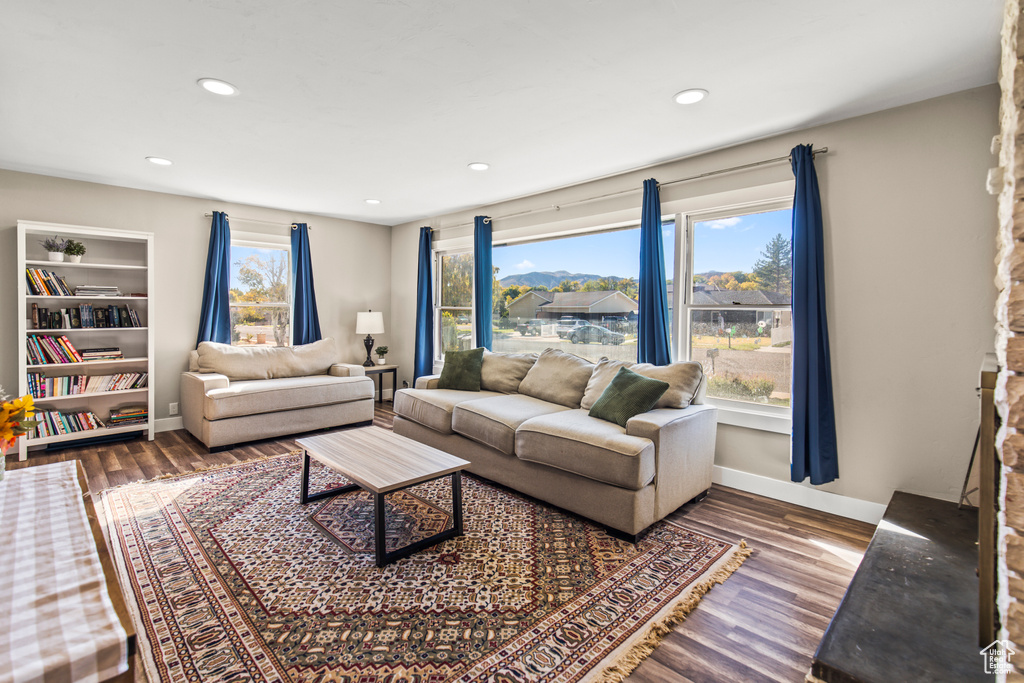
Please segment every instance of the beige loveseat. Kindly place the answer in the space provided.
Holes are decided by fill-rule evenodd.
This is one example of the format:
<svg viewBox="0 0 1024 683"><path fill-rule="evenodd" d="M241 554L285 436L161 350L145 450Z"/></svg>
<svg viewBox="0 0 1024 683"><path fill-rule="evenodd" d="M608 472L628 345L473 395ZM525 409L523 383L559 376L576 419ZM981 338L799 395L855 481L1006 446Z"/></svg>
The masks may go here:
<svg viewBox="0 0 1024 683"><path fill-rule="evenodd" d="M314 343L295 347L240 347L204 341L190 356L189 371L182 374L180 396L184 427L211 450L242 442L349 424L372 423L374 412L374 382L364 375L363 366L340 363L334 339L327 338Z"/></svg>
<svg viewBox="0 0 1024 683"><path fill-rule="evenodd" d="M603 360L598 364L549 348L541 354L484 354L480 392L437 388L439 376L419 377L414 388L396 392L394 432L471 461L468 471L599 522L633 542L648 527L688 501L701 498L711 486L716 434L717 408L702 404L706 381L699 363L677 363L661 367ZM671 384L654 409L630 418L625 427L587 414L623 364L636 372Z"/></svg>

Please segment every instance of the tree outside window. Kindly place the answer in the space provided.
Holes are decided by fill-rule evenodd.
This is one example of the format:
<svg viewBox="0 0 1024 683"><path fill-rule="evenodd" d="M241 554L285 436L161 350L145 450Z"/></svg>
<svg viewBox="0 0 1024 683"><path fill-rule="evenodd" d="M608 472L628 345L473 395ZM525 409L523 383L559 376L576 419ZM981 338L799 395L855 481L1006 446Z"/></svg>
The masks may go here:
<svg viewBox="0 0 1024 683"><path fill-rule="evenodd" d="M290 255L288 249L256 247L233 243L231 254L231 287L229 291L231 318L232 344L243 346L289 346L291 341L290 328Z"/></svg>

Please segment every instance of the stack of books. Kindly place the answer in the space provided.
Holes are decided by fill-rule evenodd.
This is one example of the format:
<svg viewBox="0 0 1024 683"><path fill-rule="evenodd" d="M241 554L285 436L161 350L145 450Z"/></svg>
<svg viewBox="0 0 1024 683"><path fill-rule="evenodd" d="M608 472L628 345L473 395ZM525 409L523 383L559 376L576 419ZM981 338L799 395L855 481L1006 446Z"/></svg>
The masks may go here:
<svg viewBox="0 0 1024 683"><path fill-rule="evenodd" d="M79 285L74 288L75 296L88 297L122 296L122 294L117 286L91 285Z"/></svg>
<svg viewBox="0 0 1024 683"><path fill-rule="evenodd" d="M45 335L38 335L32 334L26 340L29 365L39 365L55 363L68 363L83 362L83 357L65 336Z"/></svg>
<svg viewBox="0 0 1024 683"><path fill-rule="evenodd" d="M36 411L34 419L41 420L30 434L30 438L41 438L105 428L104 424L92 411L86 411L74 413L62 413L58 411Z"/></svg>
<svg viewBox="0 0 1024 683"><path fill-rule="evenodd" d="M38 296L72 296L71 292L63 276L59 276L54 273L40 269L26 268L26 278L30 294Z"/></svg>
<svg viewBox="0 0 1024 683"><path fill-rule="evenodd" d="M128 406L112 410L108 421L111 427L135 425L145 425L148 421L148 407L145 405L138 405L134 406Z"/></svg>
<svg viewBox="0 0 1024 683"><path fill-rule="evenodd" d="M148 387L148 373L123 373L108 375L99 375L89 376L83 375L48 377L41 373L28 373L27 377L29 390L34 399L39 399L109 391L115 391L144 388Z"/></svg>
<svg viewBox="0 0 1024 683"><path fill-rule="evenodd" d="M106 347L104 348L98 348L82 349L80 352L83 361L110 360L123 358L123 355L119 347Z"/></svg>

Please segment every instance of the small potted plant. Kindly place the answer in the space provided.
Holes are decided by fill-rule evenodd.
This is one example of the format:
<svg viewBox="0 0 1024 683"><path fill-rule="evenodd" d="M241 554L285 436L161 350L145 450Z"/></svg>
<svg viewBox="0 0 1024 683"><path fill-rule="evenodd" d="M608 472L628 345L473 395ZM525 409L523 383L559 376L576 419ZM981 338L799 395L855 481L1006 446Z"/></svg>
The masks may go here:
<svg viewBox="0 0 1024 683"><path fill-rule="evenodd" d="M378 357L377 362L380 365L384 365L386 361L385 357L389 350L389 346L382 346L384 345L376 347L375 351Z"/></svg>
<svg viewBox="0 0 1024 683"><path fill-rule="evenodd" d="M63 253L67 255L72 263L80 263L84 254L86 253L86 248L84 244L69 238L63 252Z"/></svg>
<svg viewBox="0 0 1024 683"><path fill-rule="evenodd" d="M67 246L68 241L56 235L52 238L47 238L39 242L49 254L49 260L54 261L64 261L64 251Z"/></svg>

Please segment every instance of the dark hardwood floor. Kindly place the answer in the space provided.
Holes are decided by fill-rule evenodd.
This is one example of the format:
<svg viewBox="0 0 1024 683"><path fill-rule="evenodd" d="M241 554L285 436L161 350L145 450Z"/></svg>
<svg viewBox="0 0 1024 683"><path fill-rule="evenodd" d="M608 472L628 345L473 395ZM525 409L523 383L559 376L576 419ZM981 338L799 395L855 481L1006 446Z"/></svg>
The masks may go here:
<svg viewBox="0 0 1024 683"><path fill-rule="evenodd" d="M809 670L812 655L844 593L873 532L874 526L716 485L704 502L685 505L670 518L693 530L732 542L745 541L754 550L749 560L724 583L711 590L696 608L631 675L629 681L802 681ZM297 448L294 439L264 440L211 454L186 431L160 432L153 442L140 439L109 445L68 449L50 454L33 455L21 463L8 456L7 469L74 459L82 459L92 492L135 481L284 453ZM388 403L377 405L374 425L391 429L393 414Z"/></svg>

